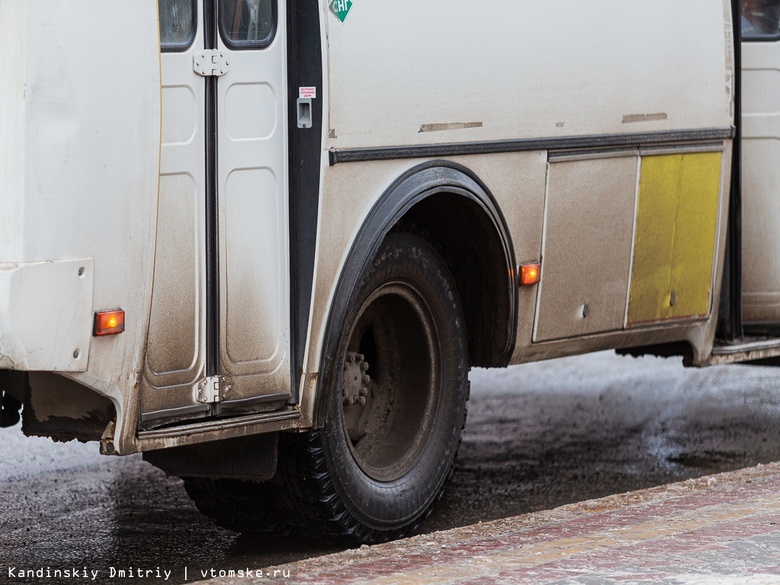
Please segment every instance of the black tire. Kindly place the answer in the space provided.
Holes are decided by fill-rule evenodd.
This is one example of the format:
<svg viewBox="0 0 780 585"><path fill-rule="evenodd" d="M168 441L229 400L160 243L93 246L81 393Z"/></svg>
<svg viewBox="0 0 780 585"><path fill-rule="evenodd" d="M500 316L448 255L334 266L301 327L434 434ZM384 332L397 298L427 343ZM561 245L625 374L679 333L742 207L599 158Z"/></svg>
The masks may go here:
<svg viewBox="0 0 780 585"><path fill-rule="evenodd" d="M16 425L20 421L22 406L22 400L25 393L29 390L26 372L4 371L0 371L0 427L8 427ZM11 388L16 388L16 396L11 394Z"/></svg>
<svg viewBox="0 0 780 585"><path fill-rule="evenodd" d="M268 484L230 479L219 479L183 477L185 489L199 511L220 526L238 532L268 532L275 531L284 526L274 508L272 494Z"/></svg>
<svg viewBox="0 0 780 585"><path fill-rule="evenodd" d="M19 422L21 417L20 412L23 404L17 400L0 387L0 427L10 427L15 425Z"/></svg>
<svg viewBox="0 0 780 585"><path fill-rule="evenodd" d="M286 436L280 445L277 505L287 509L292 524L312 535L360 543L372 543L400 537L413 531L429 514L441 495L452 470L465 421L468 396L468 350L463 313L453 280L444 262L429 243L415 235L399 233L388 236L356 289L354 305L348 309L341 331L336 367L328 394L328 416L324 428L301 436Z"/></svg>

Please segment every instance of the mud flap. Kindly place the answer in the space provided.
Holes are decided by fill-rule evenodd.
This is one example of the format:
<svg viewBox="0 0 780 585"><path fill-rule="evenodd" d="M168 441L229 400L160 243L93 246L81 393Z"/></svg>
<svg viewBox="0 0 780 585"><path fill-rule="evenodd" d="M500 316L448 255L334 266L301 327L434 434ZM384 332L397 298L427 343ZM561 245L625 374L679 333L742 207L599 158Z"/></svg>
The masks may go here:
<svg viewBox="0 0 780 585"><path fill-rule="evenodd" d="M278 444L278 432L233 439L144 452L143 459L161 469L168 475L182 477L202 477L214 479L235 479L251 481L265 481L272 478L276 470Z"/></svg>

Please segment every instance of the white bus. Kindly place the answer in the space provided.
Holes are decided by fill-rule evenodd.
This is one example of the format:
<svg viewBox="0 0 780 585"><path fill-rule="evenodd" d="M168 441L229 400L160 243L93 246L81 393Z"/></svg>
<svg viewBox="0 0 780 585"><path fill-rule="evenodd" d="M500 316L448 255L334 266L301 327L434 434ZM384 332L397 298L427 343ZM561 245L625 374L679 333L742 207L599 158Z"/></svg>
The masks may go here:
<svg viewBox="0 0 780 585"><path fill-rule="evenodd" d="M3 425L22 421L25 434L98 442L105 455L137 453L183 481L201 510L220 523L238 530L293 527L324 537L371 543L409 534L428 516L450 475L465 420L470 367L495 367L607 349L634 354L681 355L690 366L780 357L780 0L634 0L496 0L478 5L457 0L401 3L373 0L0 0L0 381Z"/></svg>

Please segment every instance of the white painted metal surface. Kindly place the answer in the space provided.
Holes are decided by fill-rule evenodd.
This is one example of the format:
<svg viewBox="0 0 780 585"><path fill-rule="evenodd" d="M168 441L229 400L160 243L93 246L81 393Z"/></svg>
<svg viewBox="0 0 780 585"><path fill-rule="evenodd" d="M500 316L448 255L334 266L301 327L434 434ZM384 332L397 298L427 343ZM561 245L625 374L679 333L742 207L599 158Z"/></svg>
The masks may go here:
<svg viewBox="0 0 780 585"><path fill-rule="evenodd" d="M205 80L192 71L193 55L201 51L203 44L203 14L199 10L195 23L196 30L189 49L182 51L162 52L160 56L162 72L162 120L159 209L156 234L154 284L141 403L142 412L146 415L194 405L191 386L205 375L206 315L205 288L205 190Z"/></svg>
<svg viewBox="0 0 780 585"><path fill-rule="evenodd" d="M742 52L743 70L742 162L743 290L744 321L749 324L780 324L780 256L777 252L780 245L780 144L780 42L774 41L743 42Z"/></svg>
<svg viewBox="0 0 780 585"><path fill-rule="evenodd" d="M76 372L85 371L87 367L92 328L92 296L94 277L94 261L90 258L84 259L18 264L0 264L0 369L63 371Z"/></svg>
<svg viewBox="0 0 780 585"><path fill-rule="evenodd" d="M220 37L220 47L229 61L231 70L218 80L218 180L220 269L221 365L234 384L230 400L250 399L262 395L290 392L289 337L290 312L289 255L286 53L286 2L278 2L278 24L273 42L267 48L235 50L224 45Z"/></svg>
<svg viewBox="0 0 780 585"><path fill-rule="evenodd" d="M83 347L78 368L71 364L68 369L88 369L70 376L112 399L118 407L134 404L134 390L145 344L148 320L156 213L159 154L160 85L157 8L155 0L140 0L130 3L113 0L1 0L0 5L0 113L0 264L36 265L29 274L26 268L11 278L12 297L2 299L4 323L9 302L17 302L27 276L41 277L25 300L23 316L37 310L50 317L53 310L45 305L57 299L62 313L53 320L54 330L4 331L17 342L37 334L35 368L54 370L66 365L65 356L74 354L74 340ZM127 330L119 336L92 340L87 349L82 340L91 335L91 321L84 316L83 302L89 304L88 311L123 308L127 316ZM85 258L94 261L94 270L88 265L93 290L77 293L59 266L72 268L71 262Z"/></svg>
<svg viewBox="0 0 780 585"><path fill-rule="evenodd" d="M327 15L330 76L329 147L344 148L653 131L683 128L722 127L730 125L729 100L724 100L724 92L730 92L728 56L725 44L732 32L721 3L709 0L633 2L621 0L596 0L585 7L577 0L499 0L477 4L447 0L432 0L397 6L386 1L355 2L344 23Z"/></svg>
<svg viewBox="0 0 780 585"><path fill-rule="evenodd" d="M231 392L223 398L227 409L273 395L277 403L290 393L289 348L289 277L287 201L286 39L283 6L274 42L267 48L224 46L204 51L203 10L199 11L196 33L188 50L162 52L163 102L161 179L154 289L142 399L143 420L198 418L209 412L192 390L205 377L206 325L206 214L205 127L206 111L204 78L215 73L208 67L192 68L194 62L213 59L223 65L216 76L217 94L217 199L219 208L220 324L220 361L217 373L230 376Z"/></svg>
<svg viewBox="0 0 780 585"><path fill-rule="evenodd" d="M20 219L24 216L26 179L25 167L26 161L26 93L25 89L26 55L26 45L29 41L24 33L26 17L24 0L2 1L0 5L0 57L0 79L2 83L0 87L0 261L19 261L23 259L24 237L24 224Z"/></svg>

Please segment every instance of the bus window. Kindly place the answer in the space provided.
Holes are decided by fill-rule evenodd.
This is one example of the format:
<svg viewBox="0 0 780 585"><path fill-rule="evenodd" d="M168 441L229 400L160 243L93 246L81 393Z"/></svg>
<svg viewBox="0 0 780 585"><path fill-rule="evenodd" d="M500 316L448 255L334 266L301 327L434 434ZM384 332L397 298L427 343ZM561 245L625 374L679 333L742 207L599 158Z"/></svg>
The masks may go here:
<svg viewBox="0 0 780 585"><path fill-rule="evenodd" d="M756 40L777 39L780 35L780 0L743 0L742 4L741 27L743 40Z"/></svg>
<svg viewBox="0 0 780 585"><path fill-rule="evenodd" d="M234 48L263 48L268 46L273 39L276 26L276 0L226 0L220 3L220 12L219 21L221 34L226 44Z"/></svg>
<svg viewBox="0 0 780 585"><path fill-rule="evenodd" d="M180 51L189 47L195 35L195 17L196 13L195 0L159 0L160 32L161 49L165 51Z"/></svg>

